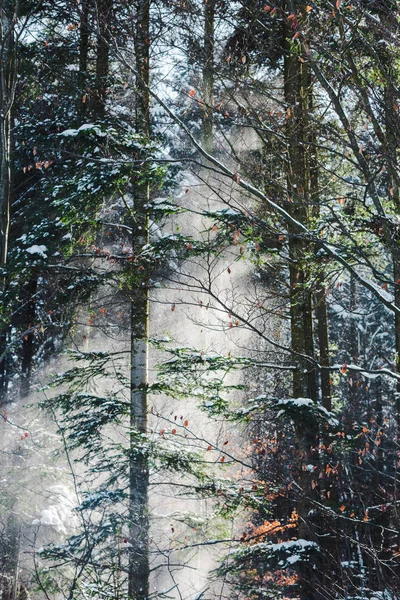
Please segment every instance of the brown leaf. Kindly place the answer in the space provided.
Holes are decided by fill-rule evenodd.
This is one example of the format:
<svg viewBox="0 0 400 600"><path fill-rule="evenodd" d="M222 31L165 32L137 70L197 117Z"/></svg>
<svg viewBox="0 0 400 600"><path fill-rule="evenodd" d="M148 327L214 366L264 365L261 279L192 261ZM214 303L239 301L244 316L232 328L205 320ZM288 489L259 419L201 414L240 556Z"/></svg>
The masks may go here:
<svg viewBox="0 0 400 600"><path fill-rule="evenodd" d="M232 177L233 181L235 181L237 183L241 182L240 181L240 177L238 173L236 171Z"/></svg>

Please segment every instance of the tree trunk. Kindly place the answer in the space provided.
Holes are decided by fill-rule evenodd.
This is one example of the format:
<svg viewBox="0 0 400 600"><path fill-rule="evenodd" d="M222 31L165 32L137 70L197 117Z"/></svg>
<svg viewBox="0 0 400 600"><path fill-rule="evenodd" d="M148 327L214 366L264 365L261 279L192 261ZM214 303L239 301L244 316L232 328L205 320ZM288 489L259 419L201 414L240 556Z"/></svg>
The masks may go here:
<svg viewBox="0 0 400 600"><path fill-rule="evenodd" d="M320 381L321 379L321 395L323 407L328 411L332 410L330 374L329 337L328 320L326 296L326 291L323 271L321 271L318 277L316 295L315 293L316 302L316 306L315 310L317 319L317 324L319 351L319 358L321 367Z"/></svg>
<svg viewBox="0 0 400 600"><path fill-rule="evenodd" d="M392 194L392 198L400 214L400 191L397 182L396 170L399 141L399 120L397 112L395 108L397 101L396 82L394 70L389 57L385 62L389 62L389 71L388 75L389 79L385 92L385 115L386 129L387 153L389 161L388 170L390 179L389 184ZM392 244L392 252L395 306L400 307L400 251L397 244ZM398 375L400 375L400 315L395 312L395 338L396 360L396 370ZM400 440L400 379L397 381L396 408L398 435Z"/></svg>
<svg viewBox="0 0 400 600"><path fill-rule="evenodd" d="M83 116L85 115L87 108L86 83L87 79L88 67L89 34L89 0L82 0L80 20L80 27L79 31L80 35L79 42L79 61L78 84L78 88L77 109L78 115Z"/></svg>
<svg viewBox="0 0 400 600"><path fill-rule="evenodd" d="M203 99L204 103L202 119L203 131L203 141L204 147L207 152L212 152L213 142L213 100L214 78L214 37L216 0L205 0L204 15L204 38L203 77Z"/></svg>
<svg viewBox="0 0 400 600"><path fill-rule="evenodd" d="M102 118L105 113L105 104L108 84L109 66L110 21L113 7L113 0L98 0L97 5L98 31L96 65L96 87L94 100L92 105L95 117Z"/></svg>
<svg viewBox="0 0 400 600"><path fill-rule="evenodd" d="M27 332L24 336L22 341L21 364L21 378L20 393L22 397L29 393L31 376L35 342L34 328L36 309L36 301L35 296L37 288L37 278L34 273L32 278L24 288L21 295L24 300L24 309L21 315L22 319L22 326Z"/></svg>
<svg viewBox="0 0 400 600"><path fill-rule="evenodd" d="M12 188L12 163L11 159L12 141L11 137L12 123L12 113L16 80L16 59L15 54L16 50L14 36L14 24L17 20L18 10L18 3L4 1L1 6L0 23L1 28L0 35L0 49L1 53L0 68L0 290L4 294L6 283L4 268L7 262L11 210ZM7 385L6 353L7 337L7 324L3 323L0 326L0 374L0 390L1 398L6 393Z"/></svg>
<svg viewBox="0 0 400 600"><path fill-rule="evenodd" d="M11 121L16 73L14 33L14 20L16 16L14 5L6 1L1 7L1 20L0 47L1 51L0 72L0 237L0 267L4 267L7 260L7 253L10 217L12 182L11 153Z"/></svg>
<svg viewBox="0 0 400 600"><path fill-rule="evenodd" d="M128 582L128 596L130 600L145 600L149 594L149 533L148 494L149 476L147 455L144 449L146 443L147 425L148 344L149 328L148 318L149 308L149 282L148 267L145 261L138 260L135 264L135 284L131 298L131 447L130 470L130 548ZM150 108L149 95L139 78L149 86L149 40L150 0L143 0L136 3L136 21L135 42L136 68L139 76L136 82L136 132L148 137L150 128ZM149 240L149 220L147 207L149 202L149 184L135 180L133 184L134 212L133 217L133 247L138 255Z"/></svg>
<svg viewBox="0 0 400 600"><path fill-rule="evenodd" d="M10 515L4 523L0 544L0 600L18 600L22 597L18 589L25 586L20 585L19 578L20 544L21 540L21 529L17 517Z"/></svg>
<svg viewBox="0 0 400 600"><path fill-rule="evenodd" d="M326 296L324 266L320 265L316 278L315 305L315 314L317 322L317 327L320 370L320 386L322 405L326 410L331 411L332 407L331 396L331 383L329 347L329 327ZM318 171L317 142L317 138L314 123L310 123L309 134L310 178L311 215L317 220L320 215L320 195ZM309 100L308 104L309 108L309 112L312 116L314 110L312 88L311 73L309 70ZM318 244L315 246L315 253L319 250Z"/></svg>
<svg viewBox="0 0 400 600"><path fill-rule="evenodd" d="M294 218L302 223L307 224L309 218L310 202L310 165L308 143L307 120L309 88L309 70L306 62L299 61L299 55L293 52L287 42L284 65L284 94L287 107L287 123L286 132L288 145L287 162L288 211ZM293 397L306 397L316 400L316 382L315 369L307 358L314 356L313 339L311 291L308 286L308 276L306 262L309 244L304 241L293 228L289 228L290 282L290 305L292 349L300 364L293 376ZM289 9L295 12L295 7L290 5Z"/></svg>
<svg viewBox="0 0 400 600"><path fill-rule="evenodd" d="M292 47L291 40L293 33L288 25L285 29L284 84L284 95L286 106L287 166L288 212L298 221L307 225L311 214L311 180L309 111L310 99L310 73L307 61L303 57L302 46ZM293 376L293 397L317 400L317 385L315 368L313 364L314 352L312 312L312 293L309 275L308 263L311 252L310 242L304 240L293 227L289 227L289 260L291 347L297 366ZM315 529L310 512L312 505L312 497L316 495L312 483L315 474L308 466L318 464L318 431L313 428L312 424L298 420L295 426L295 440L298 459L298 487L297 508L299 516L298 538L313 539L315 535ZM318 585L310 563L299 563L300 599L305 600L313 600L321 597L317 589ZM294 14L301 9L300 3L288 0L286 9L289 14Z"/></svg>

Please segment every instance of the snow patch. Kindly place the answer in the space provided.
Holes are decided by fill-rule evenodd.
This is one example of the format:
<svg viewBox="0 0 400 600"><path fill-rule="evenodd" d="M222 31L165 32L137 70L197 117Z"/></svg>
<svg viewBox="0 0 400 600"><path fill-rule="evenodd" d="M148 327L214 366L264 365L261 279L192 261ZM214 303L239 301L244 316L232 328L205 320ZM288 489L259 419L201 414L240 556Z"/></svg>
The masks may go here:
<svg viewBox="0 0 400 600"><path fill-rule="evenodd" d="M32 246L26 249L26 251L30 254L38 254L45 258L47 258L47 247L43 245L32 245Z"/></svg>

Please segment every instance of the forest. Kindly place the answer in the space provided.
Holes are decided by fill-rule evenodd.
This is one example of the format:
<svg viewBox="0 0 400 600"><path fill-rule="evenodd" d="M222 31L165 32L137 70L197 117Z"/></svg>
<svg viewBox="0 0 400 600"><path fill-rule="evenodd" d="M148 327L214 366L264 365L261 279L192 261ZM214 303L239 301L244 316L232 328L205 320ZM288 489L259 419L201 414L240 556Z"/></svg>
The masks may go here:
<svg viewBox="0 0 400 600"><path fill-rule="evenodd" d="M397 600L400 594L400 0L0 0L0 600Z"/></svg>

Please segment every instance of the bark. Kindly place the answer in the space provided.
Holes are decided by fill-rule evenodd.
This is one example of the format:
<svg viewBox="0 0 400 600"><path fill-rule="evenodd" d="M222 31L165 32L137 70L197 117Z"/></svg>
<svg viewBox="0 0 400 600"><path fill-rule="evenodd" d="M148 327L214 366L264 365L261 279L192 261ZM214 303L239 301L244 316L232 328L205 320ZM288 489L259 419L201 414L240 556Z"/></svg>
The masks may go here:
<svg viewBox="0 0 400 600"><path fill-rule="evenodd" d="M205 0L204 15L204 47L203 70L203 99L204 103L202 119L203 133L203 144L207 152L212 152L213 144L213 101L214 79L214 42L215 16L216 0Z"/></svg>
<svg viewBox="0 0 400 600"><path fill-rule="evenodd" d="M309 71L306 62L300 62L297 54L292 52L287 43L284 65L284 92L287 109L287 126L286 131L288 143L287 158L288 213L295 219L305 225L309 222L310 199L310 172L309 151L307 143L307 119L309 87ZM309 288L306 258L310 248L296 229L289 226L290 285L291 343L293 352L300 358L301 366L293 373L293 397L307 397L316 400L316 374L311 362L304 357L314 357L313 340L311 292Z"/></svg>
<svg viewBox="0 0 400 600"><path fill-rule="evenodd" d="M13 4L5 3L1 5L0 62L0 267L4 267L7 260L7 254L10 219L12 180L11 155L11 129L12 109L16 76L15 46L13 25L16 15Z"/></svg>
<svg viewBox="0 0 400 600"><path fill-rule="evenodd" d="M326 291L323 271L321 271L318 277L316 295L316 304L315 311L317 319L317 326L319 350L319 357L321 368L320 378L322 405L328 411L332 411L331 390L331 383L329 347L329 333L326 295Z"/></svg>
<svg viewBox="0 0 400 600"><path fill-rule="evenodd" d="M324 267L323 265L317 265L318 271L316 277L315 306L315 313L317 324L317 331L320 368L320 393L323 407L330 412L332 408L331 391L330 356L329 355L329 326L327 306ZM320 215L320 196L318 170L317 143L317 138L314 124L310 122L310 129L309 136L310 144L309 148L310 158L310 188L311 208L313 217L318 219ZM311 73L309 69L309 112L312 116L314 110L312 88ZM315 248L316 253L319 249L318 244Z"/></svg>
<svg viewBox="0 0 400 600"><path fill-rule="evenodd" d="M37 277L34 276L25 287L21 295L24 302L25 308L21 315L23 320L21 324L24 329L25 327L27 332L24 336L22 341L21 364L21 381L20 390L21 396L25 396L29 393L32 369L33 360L35 349L35 341L34 328L36 309L36 304L35 295L37 288Z"/></svg>
<svg viewBox="0 0 400 600"><path fill-rule="evenodd" d="M399 120L395 107L397 102L396 85L396 81L392 64L389 57L389 80L386 87L385 94L385 114L387 155L389 159L388 171L389 173L389 185L393 195L392 197L398 212L400 215L400 191L398 186L396 169L399 140ZM394 297L395 305L400 308L400 251L397 243L392 245L393 278L394 280ZM396 360L396 371L400 376L400 314L395 313L395 338ZM397 383L396 406L398 437L400 430L400 379Z"/></svg>
<svg viewBox="0 0 400 600"><path fill-rule="evenodd" d="M105 105L108 85L109 65L110 24L113 6L113 0L97 0L97 7L98 33L97 44L96 67L96 84L95 95L93 103L93 112L95 117L102 118L105 112Z"/></svg>
<svg viewBox="0 0 400 600"><path fill-rule="evenodd" d="M89 34L89 0L82 0L80 22L79 55L78 91L79 92L79 96L77 100L77 113L83 117L86 112L87 108L86 85L88 69Z"/></svg>
<svg viewBox="0 0 400 600"><path fill-rule="evenodd" d="M0 600L20 600L27 598L25 587L19 580L19 572L21 532L20 526L15 517L9 516L4 524L1 534L0 547Z"/></svg>
<svg viewBox="0 0 400 600"><path fill-rule="evenodd" d="M145 600L149 594L149 531L148 498L149 473L146 452L142 450L146 440L147 430L148 339L149 335L149 278L147 264L139 260L136 264L135 283L131 298L131 448L130 471L130 539L131 547L129 561L128 584L128 597L132 600ZM136 4L136 20L135 43L136 67L138 73L145 84L149 86L149 38L150 0L143 0ZM149 185L135 180L133 184L134 206L132 244L136 252L140 253L141 249L149 240L149 219L147 209L149 198ZM139 79L136 83L136 131L148 138L150 127L150 106L148 93Z"/></svg>
<svg viewBox="0 0 400 600"><path fill-rule="evenodd" d="M6 265L10 222L11 194L11 168L10 151L11 147L10 128L10 114L8 111L7 104L2 100L2 105L0 119L0 212L0 266L2 269Z"/></svg>
<svg viewBox="0 0 400 600"><path fill-rule="evenodd" d="M388 160L389 188L392 192L392 199L398 215L400 212L400 195L398 166L400 123L397 106L398 98L397 73L392 55L385 48L380 57L386 71L386 80L384 102L384 111L386 142L386 153ZM391 440L384 440L384 444L380 445L379 485L385 485L382 451L384 447L388 455L390 450L393 458L392 472L396 482L397 476L398 445L400 438L400 380L397 379L395 401L395 413L397 424L397 438L394 445ZM395 306L400 308L400 253L399 242L396 235L392 248L392 262L394 286L394 300ZM400 314L395 313L394 319L395 357L395 370L400 376ZM381 519L383 526L388 526L393 530L398 530L398 512L396 507L383 515ZM387 28L392 31L398 32L399 27L394 6L389 6L387 14L382 19ZM400 534L386 535L384 548L392 548L400 544ZM381 414L381 424L383 423L382 406L381 398L378 396L376 403L377 412ZM393 492L394 498L396 495L396 483Z"/></svg>
<svg viewBox="0 0 400 600"><path fill-rule="evenodd" d="M317 175L311 168L310 143L312 134L309 117L311 86L309 66L304 56L301 46L292 47L290 41L293 35L288 25L285 30L286 40L284 62L284 97L286 104L287 168L288 212L297 221L308 227L313 209L311 199L312 177ZM312 361L314 357L312 298L312 293L309 269L309 259L312 249L309 241L305 240L296 229L289 226L289 260L291 347L298 364L293 376L293 398L304 397L317 401L317 388L316 371ZM298 538L314 540L317 525L314 518L310 516L313 498L317 493L312 484L314 473L307 467L318 464L318 432L311 422L298 420L295 426L295 441L298 460L298 475L299 489L297 501L297 508L299 516ZM321 582L316 580L311 563L299 563L300 599L305 600L313 600L321 597L319 590ZM301 9L301 3L289 1L286 7L287 13L294 14Z"/></svg>
<svg viewBox="0 0 400 600"><path fill-rule="evenodd" d="M12 113L16 80L16 46L14 36L14 24L18 14L19 2L3 2L0 7L0 108L0 289L3 294L6 286L5 271L1 272L5 268L7 261L11 212L12 188L12 163L11 159L12 145L11 133L12 129ZM7 385L6 353L7 339L7 324L3 323L0 326L0 356L4 357L0 361L0 392L1 398L6 393Z"/></svg>

